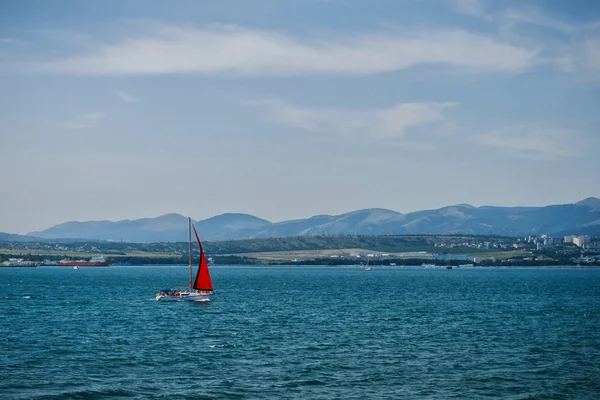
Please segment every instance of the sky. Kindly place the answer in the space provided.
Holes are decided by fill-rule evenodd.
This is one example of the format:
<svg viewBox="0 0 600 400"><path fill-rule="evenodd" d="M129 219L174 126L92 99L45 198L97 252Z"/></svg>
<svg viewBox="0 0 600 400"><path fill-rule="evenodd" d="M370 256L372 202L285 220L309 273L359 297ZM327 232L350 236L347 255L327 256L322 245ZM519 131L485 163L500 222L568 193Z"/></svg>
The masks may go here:
<svg viewBox="0 0 600 400"><path fill-rule="evenodd" d="M0 231L22 234L68 221L137 219L176 212L198 220L228 212L249 213L273 222L377 207L406 212L458 204L513 206L569 203L600 194L600 1L393 0L180 0L173 2L142 0L0 1Z"/></svg>

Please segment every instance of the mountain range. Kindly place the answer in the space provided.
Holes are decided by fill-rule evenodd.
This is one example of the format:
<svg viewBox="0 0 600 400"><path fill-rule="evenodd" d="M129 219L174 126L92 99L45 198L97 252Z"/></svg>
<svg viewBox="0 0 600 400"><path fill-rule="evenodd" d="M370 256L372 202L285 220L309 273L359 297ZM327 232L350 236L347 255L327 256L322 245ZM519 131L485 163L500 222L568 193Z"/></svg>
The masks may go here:
<svg viewBox="0 0 600 400"><path fill-rule="evenodd" d="M211 241L256 238L322 235L345 235L459 234L490 234L512 236L522 236L547 234L553 236L573 234L585 234L600 236L600 199L591 197L573 204L552 205L541 207L504 207L488 206L476 207L466 204L453 205L433 210L424 210L405 214L386 209L364 209L338 215L319 215L304 219L291 220L275 223L247 214L227 213L207 219L193 222L203 240ZM178 214L167 214L154 218L146 218L134 220L108 221L67 222L42 231L32 232L26 235L49 239L76 238L102 240L121 240L131 242L175 242L187 241L187 218Z"/></svg>

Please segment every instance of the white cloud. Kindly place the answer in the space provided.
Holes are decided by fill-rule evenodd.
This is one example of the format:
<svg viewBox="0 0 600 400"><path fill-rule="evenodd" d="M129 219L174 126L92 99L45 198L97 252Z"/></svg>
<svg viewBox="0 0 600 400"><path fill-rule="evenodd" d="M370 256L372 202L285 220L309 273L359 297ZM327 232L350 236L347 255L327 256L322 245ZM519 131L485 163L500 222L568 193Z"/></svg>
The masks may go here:
<svg viewBox="0 0 600 400"><path fill-rule="evenodd" d="M586 64L591 68L600 70L600 35L599 37L591 38L586 41L585 52Z"/></svg>
<svg viewBox="0 0 600 400"><path fill-rule="evenodd" d="M125 39L113 44L100 46L87 53L36 65L32 68L37 71L60 73L95 75L142 75L188 73L211 74L264 75L272 74L287 75L333 73L355 75L380 73L409 68L416 65L437 64L481 70L500 71L519 71L531 67L537 50L502 42L494 38L458 30L420 33L408 35L378 34L367 34L342 38L302 39L271 31L245 29L234 26L219 26L200 29L194 28L163 27L154 33Z"/></svg>
<svg viewBox="0 0 600 400"><path fill-rule="evenodd" d="M536 160L541 160L550 161L558 158L573 157L583 152L585 147L583 135L579 132L571 130L558 128L522 127L514 127L516 128L500 130L484 134L474 137L475 142L483 146L492 147L506 152L515 155Z"/></svg>
<svg viewBox="0 0 600 400"><path fill-rule="evenodd" d="M486 3L481 0L454 0L453 4L456 11L461 14L474 16L500 25L529 24L569 33L576 29L575 26L554 18L544 13L539 9L530 5L524 7L520 6L517 8L508 8L501 11L492 12L486 9Z"/></svg>
<svg viewBox="0 0 600 400"><path fill-rule="evenodd" d="M547 13L544 9L524 2L503 8L492 8L491 3L480 0L452 0L452 5L457 13L473 16L488 22L498 30L498 37L511 43L518 43L522 46L529 47L535 46L538 50L534 62L536 67L544 69L548 68L564 72L585 72L587 68L595 69L599 68L600 62L598 54L600 46L593 37L598 35L600 27L600 21L583 22L578 24L573 23ZM532 32L531 27L541 28L551 32Z"/></svg>
<svg viewBox="0 0 600 400"><path fill-rule="evenodd" d="M487 19L488 18L485 12L485 8L481 0L455 0L454 4L456 11L462 14L475 16L480 17Z"/></svg>
<svg viewBox="0 0 600 400"><path fill-rule="evenodd" d="M398 104L390 108L366 110L360 110L300 107L286 104L280 101L263 101L250 104L266 107L268 118L272 121L284 125L309 131L332 135L345 140L353 140L363 138L386 139L396 139L405 135L408 130L420 126L437 123L444 120L443 110L458 105L454 103L406 103ZM424 148L423 144L404 144L407 146Z"/></svg>
<svg viewBox="0 0 600 400"><path fill-rule="evenodd" d="M85 113L77 116L70 120L64 121L57 124L57 126L65 129L74 130L89 129L97 126L100 121L106 116L102 113Z"/></svg>
<svg viewBox="0 0 600 400"><path fill-rule="evenodd" d="M567 33L570 33L577 28L575 26L553 18L543 13L543 12L536 8L528 7L530 8L510 9L506 10L503 16L507 19L515 23L528 24L543 27L550 29Z"/></svg>
<svg viewBox="0 0 600 400"><path fill-rule="evenodd" d="M119 98L126 102L137 102L137 99L124 91L120 90L116 90L115 93Z"/></svg>

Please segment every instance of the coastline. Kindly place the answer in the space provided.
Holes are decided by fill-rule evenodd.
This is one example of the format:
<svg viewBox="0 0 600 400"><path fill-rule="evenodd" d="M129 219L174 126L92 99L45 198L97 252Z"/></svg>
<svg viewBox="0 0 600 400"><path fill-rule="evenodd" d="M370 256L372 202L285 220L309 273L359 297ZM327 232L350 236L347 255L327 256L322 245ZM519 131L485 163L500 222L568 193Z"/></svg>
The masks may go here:
<svg viewBox="0 0 600 400"><path fill-rule="evenodd" d="M217 264L211 265L211 268L216 267L220 267L272 268L283 267L287 268L291 267L300 268L323 267L332 268L347 268L364 269L364 266L351 264L343 265L311 264L310 265L289 263L290 264ZM525 266L476 266L460 267L453 266L452 270L460 269L600 269L599 265L547 265ZM163 267L167 268L176 267L188 267L188 264L133 264L129 265L93 266L83 266L82 269L95 268L100 268L104 269L109 268L150 267ZM384 265L372 265L372 269L435 269L446 270L446 266L425 267L417 265L398 265L394 266ZM14 265L6 266L0 265L0 268L24 268L28 269L35 268L49 268L72 269L71 267L51 265L31 266L22 266Z"/></svg>

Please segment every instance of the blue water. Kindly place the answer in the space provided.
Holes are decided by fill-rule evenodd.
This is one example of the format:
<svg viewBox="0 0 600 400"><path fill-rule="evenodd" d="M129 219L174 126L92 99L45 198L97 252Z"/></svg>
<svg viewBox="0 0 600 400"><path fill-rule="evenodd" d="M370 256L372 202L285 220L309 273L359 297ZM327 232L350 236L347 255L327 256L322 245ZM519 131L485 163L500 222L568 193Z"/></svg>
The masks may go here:
<svg viewBox="0 0 600 400"><path fill-rule="evenodd" d="M558 269L374 269L371 273L358 268L262 268L212 267L213 280L218 292L211 304L157 303L153 296L160 287L187 282L186 267L154 267L64 268L45 267L32 269L0 269L0 399L192 398L199 399L357 399L410 398L593 399L600 398L600 270Z"/></svg>

